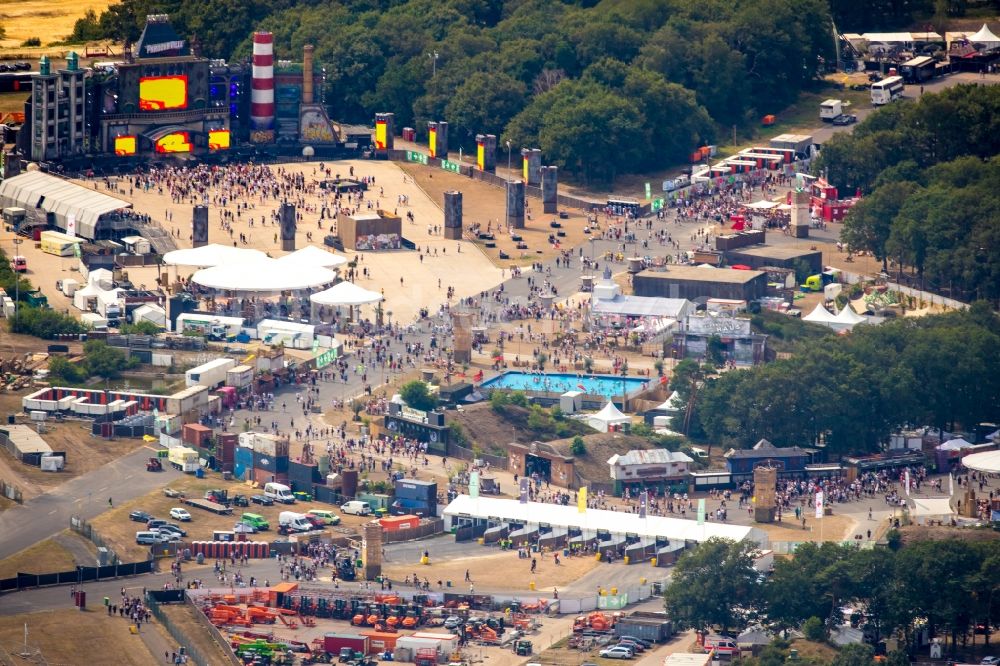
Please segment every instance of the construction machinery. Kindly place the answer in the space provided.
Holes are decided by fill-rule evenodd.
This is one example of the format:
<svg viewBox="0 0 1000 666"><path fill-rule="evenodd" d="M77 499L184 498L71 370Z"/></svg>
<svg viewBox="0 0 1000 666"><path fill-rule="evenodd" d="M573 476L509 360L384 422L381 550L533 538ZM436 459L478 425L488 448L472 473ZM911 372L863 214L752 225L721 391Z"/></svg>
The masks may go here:
<svg viewBox="0 0 1000 666"><path fill-rule="evenodd" d="M516 656L530 656L533 652L533 646L531 641L525 640L515 640L512 645L512 650Z"/></svg>
<svg viewBox="0 0 1000 666"><path fill-rule="evenodd" d="M163 469L161 461L158 457L150 457L146 464L146 470L150 472L161 472Z"/></svg>

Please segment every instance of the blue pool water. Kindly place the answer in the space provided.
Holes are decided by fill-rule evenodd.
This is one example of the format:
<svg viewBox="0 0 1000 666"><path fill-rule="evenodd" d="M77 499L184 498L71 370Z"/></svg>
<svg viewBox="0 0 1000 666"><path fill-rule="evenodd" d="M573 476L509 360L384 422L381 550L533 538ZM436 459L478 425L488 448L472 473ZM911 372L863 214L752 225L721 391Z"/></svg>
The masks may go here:
<svg viewBox="0 0 1000 666"><path fill-rule="evenodd" d="M623 389L623 382L627 394L631 394L645 385L648 380L639 378L609 376L605 375L582 375L553 373L539 374L516 371L508 371L485 382L481 386L486 389L501 388L531 392L563 392L582 389L586 394L609 396L621 396Z"/></svg>

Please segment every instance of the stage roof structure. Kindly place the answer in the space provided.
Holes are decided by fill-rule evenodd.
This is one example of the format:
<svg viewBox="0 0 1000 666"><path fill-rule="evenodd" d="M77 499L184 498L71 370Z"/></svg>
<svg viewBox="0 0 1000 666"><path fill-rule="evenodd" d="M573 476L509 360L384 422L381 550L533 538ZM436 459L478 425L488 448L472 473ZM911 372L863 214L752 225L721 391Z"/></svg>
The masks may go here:
<svg viewBox="0 0 1000 666"><path fill-rule="evenodd" d="M329 269L313 266L292 265L271 259L229 263L199 270L190 278L196 283L205 287L236 292L272 293L310 289L329 284L336 280L336 274Z"/></svg>
<svg viewBox="0 0 1000 666"><path fill-rule="evenodd" d="M251 261L267 259L267 255L258 250L234 247L218 244L210 244L199 247L175 250L163 255L163 260L166 265L187 266L202 268L212 267L237 262L244 263Z"/></svg>

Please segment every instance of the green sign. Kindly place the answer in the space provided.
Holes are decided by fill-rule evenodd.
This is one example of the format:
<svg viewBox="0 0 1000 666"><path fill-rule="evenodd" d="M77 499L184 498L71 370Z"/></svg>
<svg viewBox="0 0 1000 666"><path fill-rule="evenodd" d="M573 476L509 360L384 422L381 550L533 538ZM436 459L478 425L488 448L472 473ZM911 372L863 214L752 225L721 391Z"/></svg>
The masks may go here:
<svg viewBox="0 0 1000 666"><path fill-rule="evenodd" d="M706 516L706 504L705 499L699 499L697 507L697 525L704 525Z"/></svg>
<svg viewBox="0 0 1000 666"><path fill-rule="evenodd" d="M419 163L424 165L428 165L428 158L425 154L415 151L407 151L407 160L413 162Z"/></svg>
<svg viewBox="0 0 1000 666"><path fill-rule="evenodd" d="M664 200L661 196L657 198L652 200L651 208L652 212L657 212L663 209L664 204Z"/></svg>
<svg viewBox="0 0 1000 666"><path fill-rule="evenodd" d="M651 186L649 182L645 182L645 196L646 200L650 200L651 198Z"/></svg>
<svg viewBox="0 0 1000 666"><path fill-rule="evenodd" d="M460 173L460 164L446 160L441 160L441 168L444 170L456 173Z"/></svg>
<svg viewBox="0 0 1000 666"><path fill-rule="evenodd" d="M331 348L323 352L316 357L316 369L321 369L331 364L338 356L338 350L335 348Z"/></svg>

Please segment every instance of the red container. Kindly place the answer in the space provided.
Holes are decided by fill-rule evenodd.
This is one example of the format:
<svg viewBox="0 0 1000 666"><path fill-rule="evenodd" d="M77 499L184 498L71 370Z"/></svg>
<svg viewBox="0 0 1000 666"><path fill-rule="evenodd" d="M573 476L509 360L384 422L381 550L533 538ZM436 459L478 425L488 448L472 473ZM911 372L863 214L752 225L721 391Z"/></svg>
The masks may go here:
<svg viewBox="0 0 1000 666"><path fill-rule="evenodd" d="M220 433L217 438L218 442L217 453L220 462L224 464L234 462L235 449L238 444L238 435L235 433Z"/></svg>
<svg viewBox="0 0 1000 666"><path fill-rule="evenodd" d="M210 444L213 433L212 429L197 423L192 423L183 425L182 434L182 439L184 443L203 448L207 448Z"/></svg>
<svg viewBox="0 0 1000 666"><path fill-rule="evenodd" d="M369 654L369 637L361 634L339 633L325 633L323 639L324 647L324 651L330 654L338 654L341 648L346 647L363 654Z"/></svg>

